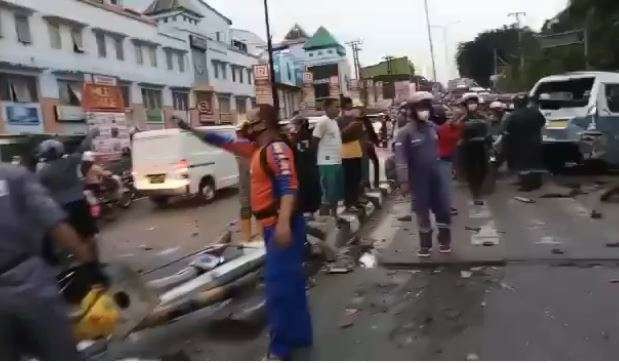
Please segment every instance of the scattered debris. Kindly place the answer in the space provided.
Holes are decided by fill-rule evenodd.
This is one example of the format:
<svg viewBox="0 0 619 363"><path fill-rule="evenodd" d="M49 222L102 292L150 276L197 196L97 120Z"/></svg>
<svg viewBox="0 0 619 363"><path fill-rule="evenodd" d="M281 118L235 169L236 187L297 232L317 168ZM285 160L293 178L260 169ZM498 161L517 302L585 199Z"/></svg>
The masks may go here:
<svg viewBox="0 0 619 363"><path fill-rule="evenodd" d="M603 214L595 210L593 210L590 215L592 219L602 219L603 215Z"/></svg>
<svg viewBox="0 0 619 363"><path fill-rule="evenodd" d="M476 267L471 267L470 270L476 272L483 271L485 268L485 266L474 266Z"/></svg>
<svg viewBox="0 0 619 363"><path fill-rule="evenodd" d="M545 199L562 198L571 198L573 197L572 193L567 194L561 193L549 193L541 196L539 198Z"/></svg>
<svg viewBox="0 0 619 363"><path fill-rule="evenodd" d="M346 274L352 272L352 270L350 267L346 266L331 266L327 271L327 273L332 274Z"/></svg>
<svg viewBox="0 0 619 363"><path fill-rule="evenodd" d="M442 272L443 270L442 266L437 268L432 271L432 274L437 274Z"/></svg>
<svg viewBox="0 0 619 363"><path fill-rule="evenodd" d="M481 244L486 247L490 247L494 246L498 244L498 242L494 241L485 241Z"/></svg>
<svg viewBox="0 0 619 363"><path fill-rule="evenodd" d="M465 229L467 231L471 231L477 233L479 233L481 231L481 227L472 227L466 226Z"/></svg>
<svg viewBox="0 0 619 363"><path fill-rule="evenodd" d="M532 204L536 203L535 200L531 199L532 198L518 197L513 197L513 199L524 203Z"/></svg>
<svg viewBox="0 0 619 363"><path fill-rule="evenodd" d="M344 329L349 327L353 325L359 314L360 310L356 309L347 309L346 308L344 317L340 320L339 325L340 328Z"/></svg>
<svg viewBox="0 0 619 363"><path fill-rule="evenodd" d="M461 278L467 279L471 277L473 273L471 271L465 270L461 270L460 273Z"/></svg>
<svg viewBox="0 0 619 363"><path fill-rule="evenodd" d="M195 237L199 236L199 232L193 232L191 236L195 238Z"/></svg>
<svg viewBox="0 0 619 363"><path fill-rule="evenodd" d="M515 292L516 291L515 288L508 284L504 282L501 282L500 285L502 289L503 287L503 289Z"/></svg>
<svg viewBox="0 0 619 363"><path fill-rule="evenodd" d="M606 247L613 248L619 248L619 242L614 242L616 243L608 243L607 242Z"/></svg>
<svg viewBox="0 0 619 363"><path fill-rule="evenodd" d="M143 244L138 247L146 251L150 251L154 249L153 248L149 246L145 245L147 244Z"/></svg>
<svg viewBox="0 0 619 363"><path fill-rule="evenodd" d="M406 216L398 217L397 219L398 221L403 222L411 222L412 220L412 215L404 215Z"/></svg>
<svg viewBox="0 0 619 363"><path fill-rule="evenodd" d="M619 283L619 279L614 279L612 280L608 281L613 284Z"/></svg>
<svg viewBox="0 0 619 363"><path fill-rule="evenodd" d="M149 231L153 231L157 228L153 226L150 227L145 230Z"/></svg>
<svg viewBox="0 0 619 363"><path fill-rule="evenodd" d="M474 353L469 353L468 355L467 353L466 360L469 361L476 361L480 359L478 355Z"/></svg>
<svg viewBox="0 0 619 363"><path fill-rule="evenodd" d="M368 268L375 268L377 263L376 258L375 256L369 253L364 253L359 260L359 261L363 267Z"/></svg>
<svg viewBox="0 0 619 363"><path fill-rule="evenodd" d="M557 241L553 236L546 236L541 238L541 240L537 242L535 242L535 244L544 245L559 245L563 243L561 241Z"/></svg>
<svg viewBox="0 0 619 363"><path fill-rule="evenodd" d="M459 319L462 315L462 312L458 310L452 308L448 308L443 310L446 317L450 320L455 320Z"/></svg>
<svg viewBox="0 0 619 363"><path fill-rule="evenodd" d="M563 255L565 252L562 250L558 248L553 248L551 251L552 254L559 255Z"/></svg>
<svg viewBox="0 0 619 363"><path fill-rule="evenodd" d="M481 302L481 307L484 308L482 307L486 307L486 302L484 301Z"/></svg>

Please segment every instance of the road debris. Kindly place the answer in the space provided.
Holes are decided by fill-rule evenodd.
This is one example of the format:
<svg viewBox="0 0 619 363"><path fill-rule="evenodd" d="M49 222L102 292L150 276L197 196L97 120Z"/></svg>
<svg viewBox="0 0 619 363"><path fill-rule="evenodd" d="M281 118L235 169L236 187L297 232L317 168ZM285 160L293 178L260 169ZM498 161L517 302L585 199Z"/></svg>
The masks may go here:
<svg viewBox="0 0 619 363"><path fill-rule="evenodd" d="M375 268L377 263L376 258L375 256L369 253L365 253L360 257L359 261L363 267L368 268Z"/></svg>
<svg viewBox="0 0 619 363"><path fill-rule="evenodd" d="M530 198L522 197L513 197L513 199L524 203L532 204L536 203L536 201Z"/></svg>
<svg viewBox="0 0 619 363"><path fill-rule="evenodd" d="M474 266L476 267L471 267L470 270L476 272L483 271L485 268L485 266Z"/></svg>
<svg viewBox="0 0 619 363"><path fill-rule="evenodd" d="M191 236L195 238L195 237L199 236L199 232L193 232Z"/></svg>
<svg viewBox="0 0 619 363"><path fill-rule="evenodd" d="M573 198L573 195L570 193L549 193L542 195L538 198L545 199L564 198Z"/></svg>
<svg viewBox="0 0 619 363"><path fill-rule="evenodd" d="M147 244L143 244L139 246L138 247L146 251L150 251L154 249L153 248L149 246L145 245Z"/></svg>
<svg viewBox="0 0 619 363"><path fill-rule="evenodd" d="M153 226L150 227L145 230L149 231L153 231L157 228Z"/></svg>
<svg viewBox="0 0 619 363"><path fill-rule="evenodd" d="M515 288L508 284L504 282L501 282L500 285L502 289L503 287L503 289L515 292L516 290Z"/></svg>
<svg viewBox="0 0 619 363"><path fill-rule="evenodd" d="M353 271L352 270L350 267L346 266L332 266L328 268L327 273L332 274L347 274Z"/></svg>
<svg viewBox="0 0 619 363"><path fill-rule="evenodd" d="M481 305L482 308L486 307L486 302L484 301L482 301L480 305Z"/></svg>
<svg viewBox="0 0 619 363"><path fill-rule="evenodd" d="M460 273L461 278L467 279L471 277L473 273L471 271L465 270L461 270Z"/></svg>
<svg viewBox="0 0 619 363"><path fill-rule="evenodd" d="M603 214L595 210L593 210L590 215L592 219L601 219L603 218Z"/></svg>
<svg viewBox="0 0 619 363"><path fill-rule="evenodd" d="M398 217L397 220L401 222L411 222L412 220L412 215L406 215L404 216Z"/></svg>
<svg viewBox="0 0 619 363"><path fill-rule="evenodd" d="M615 284L619 283L619 279L613 279L609 281L610 283Z"/></svg>
<svg viewBox="0 0 619 363"><path fill-rule="evenodd" d="M446 308L445 310L444 308L444 313L447 319L451 320L455 320L459 319L462 315L462 312L458 310L451 308Z"/></svg>
<svg viewBox="0 0 619 363"><path fill-rule="evenodd" d="M563 255L565 252L562 250L558 248L553 248L551 251L552 254L559 255Z"/></svg>
<svg viewBox="0 0 619 363"><path fill-rule="evenodd" d="M478 355L474 353L469 353L468 355L467 353L466 360L469 361L476 361L480 359Z"/></svg>
<svg viewBox="0 0 619 363"><path fill-rule="evenodd" d="M360 310L351 308L345 310L345 314L338 324L340 328L344 329L349 327L353 325L355 321L358 317Z"/></svg>
<svg viewBox="0 0 619 363"><path fill-rule="evenodd" d="M481 229L481 227L474 227L466 226L465 229L467 231L471 231L476 233L480 233Z"/></svg>
<svg viewBox="0 0 619 363"><path fill-rule="evenodd" d="M562 242L557 240L552 236L546 236L541 238L541 240L537 242L535 242L535 244L542 245L558 245L562 244Z"/></svg>

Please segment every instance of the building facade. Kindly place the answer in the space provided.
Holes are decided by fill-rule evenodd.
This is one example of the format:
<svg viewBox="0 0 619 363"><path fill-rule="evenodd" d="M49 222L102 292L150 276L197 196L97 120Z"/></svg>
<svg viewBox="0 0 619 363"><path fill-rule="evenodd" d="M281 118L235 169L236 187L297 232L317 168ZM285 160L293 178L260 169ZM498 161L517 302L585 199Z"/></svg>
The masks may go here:
<svg viewBox="0 0 619 363"><path fill-rule="evenodd" d="M142 130L173 127L172 116L190 119L194 124L204 123L233 122L242 117L255 99L251 67L259 62L259 55L249 52L260 47L259 37L254 36L251 44L245 43L235 33L230 29L231 21L202 1L155 1L144 14L123 7L118 0L0 0L0 135L36 134L47 133L66 135L85 133L87 128L82 102L82 88L85 74L97 74L116 78L122 90L126 115L130 124ZM199 105L207 101L210 109L202 116Z"/></svg>

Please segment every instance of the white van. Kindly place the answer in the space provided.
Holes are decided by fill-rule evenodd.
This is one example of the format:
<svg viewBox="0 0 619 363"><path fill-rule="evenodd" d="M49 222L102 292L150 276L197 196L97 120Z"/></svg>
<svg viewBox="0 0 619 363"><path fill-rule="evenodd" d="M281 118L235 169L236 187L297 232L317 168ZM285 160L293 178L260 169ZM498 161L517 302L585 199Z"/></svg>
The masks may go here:
<svg viewBox="0 0 619 363"><path fill-rule="evenodd" d="M619 165L619 73L611 72L574 72L546 77L539 80L530 93L530 97L537 101L539 108L546 120L543 137L547 151L553 150L553 162L563 166L569 163L578 163L589 160L602 161L607 164L614 165Z"/></svg>
<svg viewBox="0 0 619 363"><path fill-rule="evenodd" d="M239 178L238 166L234 155L224 150L206 144L190 133L179 129L164 129L141 132L134 135L132 148L133 172L135 187L141 192L147 195L158 205L166 205L171 196L188 195L199 195L207 201L213 200L217 190L237 185ZM209 126L198 129L227 134L235 137L235 126Z"/></svg>

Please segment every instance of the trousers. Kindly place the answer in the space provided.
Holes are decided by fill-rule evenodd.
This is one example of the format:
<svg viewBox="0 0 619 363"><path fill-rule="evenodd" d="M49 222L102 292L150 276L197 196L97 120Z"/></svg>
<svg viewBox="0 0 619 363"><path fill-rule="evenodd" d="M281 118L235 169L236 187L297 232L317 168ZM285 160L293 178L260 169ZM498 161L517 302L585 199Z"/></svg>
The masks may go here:
<svg viewBox="0 0 619 363"><path fill-rule="evenodd" d="M275 226L264 227L264 236L267 250L266 255L265 287L266 291L267 316L270 334L270 353L282 359L290 359L292 351L297 348L310 346L313 342L312 327L306 292L306 276L303 267L305 252L304 247L306 238L304 218L300 215L293 218L292 224L293 244L287 248L280 247L274 240Z"/></svg>
<svg viewBox="0 0 619 363"><path fill-rule="evenodd" d="M451 215L450 211L451 205L450 179L446 178L446 174L437 162L433 166L422 170L414 170L412 178L413 182L413 190L411 194L413 211L416 215L420 238L421 247L430 248L432 245L432 225L430 214L434 214L437 227L439 231L439 243L445 245L451 245L451 239L450 235Z"/></svg>

